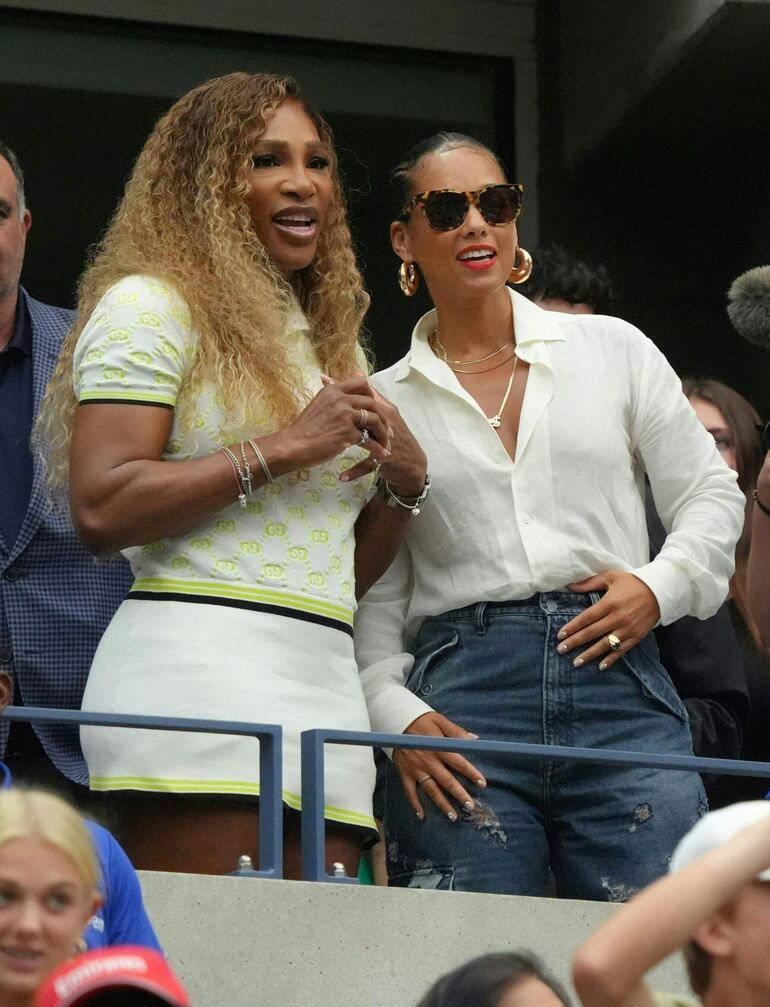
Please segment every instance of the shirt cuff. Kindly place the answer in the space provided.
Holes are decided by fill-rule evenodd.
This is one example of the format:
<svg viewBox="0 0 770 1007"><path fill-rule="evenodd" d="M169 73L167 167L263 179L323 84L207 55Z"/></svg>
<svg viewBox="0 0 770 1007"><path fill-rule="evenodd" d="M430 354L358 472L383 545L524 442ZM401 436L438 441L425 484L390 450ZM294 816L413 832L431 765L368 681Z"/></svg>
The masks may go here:
<svg viewBox="0 0 770 1007"><path fill-rule="evenodd" d="M369 713L372 730L376 733L401 734L416 719L424 714L433 712L431 707L408 690L402 686L394 685L386 689L382 690L376 699L370 703Z"/></svg>
<svg viewBox="0 0 770 1007"><path fill-rule="evenodd" d="M639 568L629 571L644 583L655 595L660 611L659 625L668 625L691 613L692 603L692 585L687 572L675 562L660 554L651 562Z"/></svg>

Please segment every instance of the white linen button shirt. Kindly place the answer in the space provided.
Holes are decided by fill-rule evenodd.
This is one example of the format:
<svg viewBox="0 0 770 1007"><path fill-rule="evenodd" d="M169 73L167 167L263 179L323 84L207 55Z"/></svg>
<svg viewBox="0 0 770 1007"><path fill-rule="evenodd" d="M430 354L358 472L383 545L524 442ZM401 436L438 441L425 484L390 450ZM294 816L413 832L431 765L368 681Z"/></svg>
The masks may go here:
<svg viewBox="0 0 770 1007"><path fill-rule="evenodd" d="M514 463L477 403L462 387L451 369L430 350L427 338L435 328L435 310L425 314L414 329L410 351L400 362L372 377L372 384L398 407L426 453L432 484L430 499L410 525L404 544L391 568L361 601L355 623L356 649L373 730L399 734L430 707L403 687L413 659L407 650L424 618L477 602L525 599L540 591L552 591L611 568L632 572L654 591L664 625L687 615L710 617L725 599L734 566L734 549L743 525L745 499L735 479L683 394L679 378L653 343L632 325L613 317L546 312L511 289L518 356L530 364ZM659 555L650 563L643 497L644 472L649 476L657 509L669 534Z"/></svg>

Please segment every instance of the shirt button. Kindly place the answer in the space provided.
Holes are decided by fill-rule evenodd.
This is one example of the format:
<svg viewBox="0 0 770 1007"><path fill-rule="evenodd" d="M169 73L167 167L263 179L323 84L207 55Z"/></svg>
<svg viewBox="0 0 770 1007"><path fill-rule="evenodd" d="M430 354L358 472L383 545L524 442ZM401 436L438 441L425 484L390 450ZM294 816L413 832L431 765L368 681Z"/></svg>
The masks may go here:
<svg viewBox="0 0 770 1007"><path fill-rule="evenodd" d="M21 571L18 566L12 565L6 569L3 575L5 579L12 582L17 580L21 575Z"/></svg>
<svg viewBox="0 0 770 1007"><path fill-rule="evenodd" d="M0 665L10 665L13 657L11 649L8 647L0 647Z"/></svg>
<svg viewBox="0 0 770 1007"><path fill-rule="evenodd" d="M531 516L528 514L524 514L522 517L523 523L527 525L531 523Z"/></svg>

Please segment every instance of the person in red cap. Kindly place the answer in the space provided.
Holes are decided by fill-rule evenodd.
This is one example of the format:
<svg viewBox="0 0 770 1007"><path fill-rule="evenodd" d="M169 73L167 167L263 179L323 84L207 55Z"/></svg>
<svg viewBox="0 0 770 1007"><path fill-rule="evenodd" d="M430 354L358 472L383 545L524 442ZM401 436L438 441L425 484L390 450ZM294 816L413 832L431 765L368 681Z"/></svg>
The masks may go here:
<svg viewBox="0 0 770 1007"><path fill-rule="evenodd" d="M113 947L87 952L69 960L52 972L39 990L35 1007L192 1007L187 993L161 954L145 947L128 945L121 947Z"/></svg>

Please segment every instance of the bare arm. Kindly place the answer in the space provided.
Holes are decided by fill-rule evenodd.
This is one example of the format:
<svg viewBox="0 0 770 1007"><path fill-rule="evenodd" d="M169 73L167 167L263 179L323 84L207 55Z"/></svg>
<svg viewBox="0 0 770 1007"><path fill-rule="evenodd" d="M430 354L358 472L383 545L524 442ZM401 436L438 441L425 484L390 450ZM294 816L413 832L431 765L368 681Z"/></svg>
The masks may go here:
<svg viewBox="0 0 770 1007"><path fill-rule="evenodd" d="M751 547L748 562L747 577L748 604L766 648L770 649L770 515L763 512L758 503L753 506ZM770 452L766 457L757 481L757 498L766 507L770 508Z"/></svg>
<svg viewBox="0 0 770 1007"><path fill-rule="evenodd" d="M645 973L670 954L685 945L696 933L699 926L737 895L741 888L770 865L770 818L763 818L689 866L656 882L621 909L577 950L573 960L573 981L584 1007L653 1007L654 1001L643 980Z"/></svg>
<svg viewBox="0 0 770 1007"><path fill-rule="evenodd" d="M238 483L228 460L220 451L205 457L181 461L160 460L171 430L172 410L154 406L86 403L77 410L71 452L70 499L74 525L84 542L95 552L107 552L187 532L234 502L238 495ZM368 446L374 458L384 461L388 457L389 439L380 404L374 398L366 380L360 376L323 388L290 427L257 441L274 476L317 465L337 455L361 437L357 424L363 407L368 411L370 435ZM247 448L255 486L263 485L266 479L252 450Z"/></svg>

